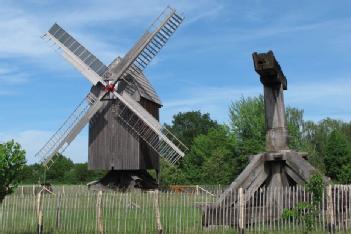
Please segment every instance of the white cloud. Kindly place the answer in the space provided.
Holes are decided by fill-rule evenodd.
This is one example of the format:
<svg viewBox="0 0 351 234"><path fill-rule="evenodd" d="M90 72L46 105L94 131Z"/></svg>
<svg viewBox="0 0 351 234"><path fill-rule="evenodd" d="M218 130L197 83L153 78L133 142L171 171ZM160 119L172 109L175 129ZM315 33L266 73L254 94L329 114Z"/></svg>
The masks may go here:
<svg viewBox="0 0 351 234"><path fill-rule="evenodd" d="M317 121L327 117L333 117L347 121L351 120L351 106L348 104L351 99L351 92L349 91L351 86L351 79L333 79L333 82L313 83L290 83L287 92L285 92L285 101L286 105L300 108L305 110L305 118ZM199 86L185 90L176 96L187 97L180 99L177 98L165 100L162 110L162 120L169 123L172 119L172 115L180 111L198 110L199 109L204 112L209 112L213 118L225 123L228 119L228 107L232 101L236 101L242 97L247 97L256 96L262 93L262 87L258 82L256 87L239 86L225 87L213 87Z"/></svg>
<svg viewBox="0 0 351 234"><path fill-rule="evenodd" d="M223 9L225 7L221 6L223 5L215 4L213 8L205 9L207 10L203 10L198 14L193 15L195 16L190 16L188 20L185 21L185 24L191 24L204 19L213 18L217 17Z"/></svg>
<svg viewBox="0 0 351 234"><path fill-rule="evenodd" d="M16 85L26 83L28 80L28 75L21 72L18 68L13 65L4 64L0 64L0 82L1 84Z"/></svg>
<svg viewBox="0 0 351 234"><path fill-rule="evenodd" d="M338 79L333 78L331 82L325 81L328 79L323 79L323 82L317 83L316 82L296 83L289 85L288 90L286 95L290 100L291 103L314 102L319 105L324 104L320 101L324 100L328 102L335 102L334 105L339 106L344 102L348 102L351 97L350 89L351 85L351 78L347 79L348 78Z"/></svg>
<svg viewBox="0 0 351 234"><path fill-rule="evenodd" d="M201 87L192 88L187 91L185 95L188 98L184 99L178 99L164 102L166 108L180 107L188 106L186 107L192 106L198 104L202 104L218 102L225 100L229 100L234 97L249 96L257 95L260 91L260 89L256 88L243 87L239 88L235 87L203 87L199 86Z"/></svg>
<svg viewBox="0 0 351 234"><path fill-rule="evenodd" d="M0 53L1 57L12 56L37 56L47 52L48 48L44 46L40 37L43 33L40 28L35 18L18 9L5 7L0 9L0 29L1 33L0 42Z"/></svg>
<svg viewBox="0 0 351 234"><path fill-rule="evenodd" d="M91 37L85 40L89 41L93 48L101 50L103 55L107 53L109 58L112 56L109 53L110 49L106 45L113 48L116 44L108 43L104 44L103 39L111 35L103 33L109 28L127 29L136 24L140 24L145 25L145 19L151 23L152 19L156 18L167 5L167 3L161 0L154 1L147 4L143 0L117 1L108 0L104 1L83 1L67 2L64 6L58 2L37 2L27 6L8 1L1 2L0 17L0 29L2 36L0 39L0 57L13 56L38 56L46 54L51 50L44 45L40 37L46 32L53 22L57 22L64 26L68 26L77 34L83 34L93 27L99 32L99 38ZM185 1L174 1L170 4L190 14L188 21L191 22L208 17L212 17L217 14L222 9L220 5L211 1L204 0L196 3ZM140 35L143 31L143 28L141 28ZM99 30L103 27L103 32Z"/></svg>

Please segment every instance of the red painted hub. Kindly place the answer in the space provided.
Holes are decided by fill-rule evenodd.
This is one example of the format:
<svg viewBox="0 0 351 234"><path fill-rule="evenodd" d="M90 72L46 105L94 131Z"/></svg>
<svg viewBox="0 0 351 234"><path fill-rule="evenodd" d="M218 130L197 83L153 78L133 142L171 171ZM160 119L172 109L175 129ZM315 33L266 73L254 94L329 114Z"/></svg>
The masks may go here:
<svg viewBox="0 0 351 234"><path fill-rule="evenodd" d="M107 92L111 92L115 91L115 84L111 84L113 83L109 84L106 86L105 86L104 90Z"/></svg>

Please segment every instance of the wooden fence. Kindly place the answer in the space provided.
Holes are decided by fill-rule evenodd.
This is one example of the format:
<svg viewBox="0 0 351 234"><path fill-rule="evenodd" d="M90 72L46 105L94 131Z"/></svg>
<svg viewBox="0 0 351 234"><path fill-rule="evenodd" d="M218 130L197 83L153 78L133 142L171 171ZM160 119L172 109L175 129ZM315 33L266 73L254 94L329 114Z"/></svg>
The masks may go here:
<svg viewBox="0 0 351 234"><path fill-rule="evenodd" d="M312 196L301 187L262 189L252 194L247 194L244 190L231 192L228 198L217 204L220 192L206 190L205 192L200 189L183 193L170 191L128 192L97 192L89 191L82 187L78 189L71 187L63 192L62 187L52 189L54 193L27 193L20 187L15 194L7 197L0 206L0 233L156 233L189 233L235 233L240 230L249 233L301 233L306 227L305 220L294 217L287 219L282 218L282 212L298 206L301 202L310 203ZM345 185L328 186L324 193L316 213L313 217L313 230L321 233L333 232L342 233L351 233L351 186ZM208 212L208 206L214 207L215 212ZM302 209L303 213L307 213L307 209Z"/></svg>

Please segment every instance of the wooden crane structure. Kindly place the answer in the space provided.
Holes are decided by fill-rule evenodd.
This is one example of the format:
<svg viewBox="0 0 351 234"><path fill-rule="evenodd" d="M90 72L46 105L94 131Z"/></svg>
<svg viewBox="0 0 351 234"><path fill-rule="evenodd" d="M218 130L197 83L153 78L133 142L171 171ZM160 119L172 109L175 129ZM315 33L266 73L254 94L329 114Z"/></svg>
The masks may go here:
<svg viewBox="0 0 351 234"><path fill-rule="evenodd" d="M100 181L100 185L110 185L120 188L136 187L145 188L153 188L158 186L156 180L148 174L146 170L153 169L159 174L159 156L174 165L183 155L188 148L169 131L159 123L159 109L162 105L157 93L143 73L143 71L166 43L183 21L183 17L177 13L175 9L167 7L123 58L116 58L108 67L103 63L61 27L55 23L43 37L58 47L64 57L93 84L91 90L68 118L36 155L47 169L54 163L56 153L62 153L81 131L83 127L89 124L89 149L88 164L90 170L109 170L108 174Z"/></svg>
<svg viewBox="0 0 351 234"><path fill-rule="evenodd" d="M249 164L242 172L220 196L216 202L208 206L203 209L203 226L214 225L221 225L225 224L233 226L238 224L233 222L238 219L225 220L224 213L230 209L236 209L238 201L232 197L241 187L245 192L245 201L249 201L253 193L263 187L269 188L299 185L303 185L315 171L314 167L306 160L306 154L294 151L288 148L288 132L285 114L283 91L287 89L287 80L283 72L272 51L265 53L253 53L253 59L255 70L260 75L260 80L263 85L264 93L265 119L266 131L266 152L251 156ZM265 204L279 203L273 198L267 198L268 200ZM279 215L280 211L275 214Z"/></svg>

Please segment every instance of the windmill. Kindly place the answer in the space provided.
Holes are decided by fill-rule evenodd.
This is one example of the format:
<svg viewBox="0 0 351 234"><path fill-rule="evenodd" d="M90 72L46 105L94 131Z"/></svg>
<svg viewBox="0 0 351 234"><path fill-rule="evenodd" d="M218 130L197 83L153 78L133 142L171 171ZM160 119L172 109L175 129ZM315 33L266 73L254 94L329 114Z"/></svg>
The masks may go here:
<svg viewBox="0 0 351 234"><path fill-rule="evenodd" d="M63 124L39 151L36 155L47 170L54 162L56 153L62 153L89 122L89 148L88 165L90 170L106 170L110 172L100 180L100 185L105 185L112 182L117 186L127 187L132 186L147 188L158 186L156 182L145 170L152 169L156 170L157 180L159 176L159 158L161 157L173 165L183 156L187 148L184 144L175 137L172 133L159 123L159 109L161 105L158 95L142 72L158 53L183 21L183 17L178 14L175 9L167 7L123 58L117 58L108 66L104 65L101 61L56 23L44 34L43 38L56 45L64 58L68 61L90 81L93 85L90 91Z"/></svg>

